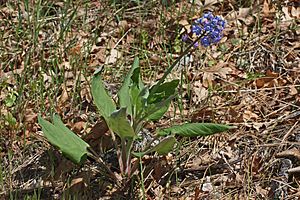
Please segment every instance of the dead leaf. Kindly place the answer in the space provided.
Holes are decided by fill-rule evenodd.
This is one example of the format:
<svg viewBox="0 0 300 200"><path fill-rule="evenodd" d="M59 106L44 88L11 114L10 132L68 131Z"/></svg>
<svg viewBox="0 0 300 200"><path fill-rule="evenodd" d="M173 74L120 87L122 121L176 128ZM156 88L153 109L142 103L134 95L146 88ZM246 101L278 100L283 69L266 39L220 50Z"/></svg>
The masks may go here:
<svg viewBox="0 0 300 200"><path fill-rule="evenodd" d="M210 179L209 175L206 179L206 181L207 182L203 183L202 188L201 188L203 192L209 192L213 191L213 186L210 180Z"/></svg>
<svg viewBox="0 0 300 200"><path fill-rule="evenodd" d="M200 195L200 189L197 185L195 188L195 189L194 193L195 191L194 200L198 200Z"/></svg>
<svg viewBox="0 0 300 200"><path fill-rule="evenodd" d="M93 100L91 95L90 88L88 87L83 87L80 92L80 95L83 100L85 100L83 99L87 100L88 103L91 103Z"/></svg>
<svg viewBox="0 0 300 200"><path fill-rule="evenodd" d="M81 177L79 178L75 178L71 180L73 181L71 181L69 189L70 189L72 193L76 192L83 191L84 187L87 187L87 184L85 183L83 178Z"/></svg>
<svg viewBox="0 0 300 200"><path fill-rule="evenodd" d="M113 147L113 144L111 136L108 132L108 127L106 123L102 118L101 120L96 123L88 134L82 138L86 141L86 142L90 144L93 149L98 150L101 152L103 152Z"/></svg>
<svg viewBox="0 0 300 200"><path fill-rule="evenodd" d="M105 63L106 64L112 64L116 63L118 59L122 57L122 53L117 50L114 48L112 50L111 48L110 55L106 58Z"/></svg>
<svg viewBox="0 0 300 200"><path fill-rule="evenodd" d="M257 131L261 131L259 130L266 124L264 123L253 123L253 129L254 127Z"/></svg>
<svg viewBox="0 0 300 200"><path fill-rule="evenodd" d="M210 5L214 5L212 4L223 2L223 0L205 0L204 6L205 5L206 6L210 4Z"/></svg>
<svg viewBox="0 0 300 200"><path fill-rule="evenodd" d="M287 7L282 7L282 11L284 14L284 20L285 22L289 21L290 23L293 19L292 17L291 19L289 12L289 8Z"/></svg>
<svg viewBox="0 0 300 200"><path fill-rule="evenodd" d="M246 110L245 112L244 110L243 117L244 121L249 121L256 120L260 117L258 115L248 110Z"/></svg>
<svg viewBox="0 0 300 200"><path fill-rule="evenodd" d="M271 2L270 4L269 0L264 0L263 9L262 7L263 15L263 16L267 18L268 17L273 17L273 16L276 11L274 7L273 9Z"/></svg>
<svg viewBox="0 0 300 200"><path fill-rule="evenodd" d="M251 166L251 172L255 174L258 174L260 169L262 165L262 158L256 154L254 154L252 159Z"/></svg>
<svg viewBox="0 0 300 200"><path fill-rule="evenodd" d="M127 31L129 29L129 25L127 21L125 20L121 20L118 25L119 25L119 27L125 31Z"/></svg>
<svg viewBox="0 0 300 200"><path fill-rule="evenodd" d="M84 129L86 122L82 121L80 121L76 122L73 126L73 129L72 129L75 133L80 134L83 129Z"/></svg>
<svg viewBox="0 0 300 200"><path fill-rule="evenodd" d="M291 15L297 19L299 19L300 17L300 7L292 7L291 11Z"/></svg>
<svg viewBox="0 0 300 200"><path fill-rule="evenodd" d="M268 191L269 190L263 189L260 185L256 185L255 187L256 191L256 193L261 195L264 199L267 199Z"/></svg>
<svg viewBox="0 0 300 200"><path fill-rule="evenodd" d="M204 87L202 85L200 81L201 80L197 81L196 81L194 85L193 92L194 90L193 102L197 104L201 103L204 100L208 97L208 90Z"/></svg>
<svg viewBox="0 0 300 200"><path fill-rule="evenodd" d="M192 113L191 120L193 122L210 122L213 117L213 110L207 106L204 107L199 110L196 110L196 111Z"/></svg>
<svg viewBox="0 0 300 200"><path fill-rule="evenodd" d="M209 72L204 72L203 75L203 86L207 88L212 87L213 85L214 76L213 73Z"/></svg>
<svg viewBox="0 0 300 200"><path fill-rule="evenodd" d="M239 8L239 12L238 19L245 19L249 16L251 9L249 8Z"/></svg>
<svg viewBox="0 0 300 200"><path fill-rule="evenodd" d="M292 95L293 96L298 94L298 91L295 86L290 86L290 95Z"/></svg>
<svg viewBox="0 0 300 200"><path fill-rule="evenodd" d="M264 79L260 78L255 80L255 84L256 88L259 88L257 89L264 87L265 82Z"/></svg>
<svg viewBox="0 0 300 200"><path fill-rule="evenodd" d="M279 74L270 70L269 68L266 72L266 76L268 77L277 78L279 77Z"/></svg>
<svg viewBox="0 0 300 200"><path fill-rule="evenodd" d="M81 53L81 44L77 44L77 45L73 47L69 50L69 54L73 56L79 56Z"/></svg>
<svg viewBox="0 0 300 200"><path fill-rule="evenodd" d="M59 98L58 101L58 105L63 106L68 99L69 98L68 95L65 85L62 85L62 93Z"/></svg>
<svg viewBox="0 0 300 200"><path fill-rule="evenodd" d="M224 79L226 79L228 74L230 74L232 71L233 70L229 67L225 67L227 64L223 62L219 62L218 64L208 68L204 69L203 70L203 86L207 88L210 87L212 87L215 79L215 75L217 75Z"/></svg>

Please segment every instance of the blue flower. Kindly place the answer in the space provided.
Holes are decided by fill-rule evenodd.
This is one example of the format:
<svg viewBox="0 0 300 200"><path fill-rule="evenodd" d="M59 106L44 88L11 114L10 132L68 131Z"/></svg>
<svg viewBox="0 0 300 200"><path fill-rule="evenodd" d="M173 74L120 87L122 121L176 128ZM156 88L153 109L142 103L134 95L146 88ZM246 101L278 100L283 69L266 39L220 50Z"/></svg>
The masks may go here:
<svg viewBox="0 0 300 200"><path fill-rule="evenodd" d="M192 32L195 33L198 37L202 32L202 28L201 27L196 25L192 25Z"/></svg>
<svg viewBox="0 0 300 200"><path fill-rule="evenodd" d="M204 18L209 19L207 20L212 20L214 17L212 13L210 12L208 12L204 14L203 17Z"/></svg>
<svg viewBox="0 0 300 200"><path fill-rule="evenodd" d="M199 37L203 37L199 40L202 42L200 42L202 46L207 47L213 44L220 42L223 36L222 31L224 30L226 23L224 19L223 19L219 16L214 16L211 12L207 12L200 18L195 20L192 26L191 30L192 34L194 34Z"/></svg>
<svg viewBox="0 0 300 200"><path fill-rule="evenodd" d="M182 36L182 41L186 42L188 40L188 36L189 35L185 34Z"/></svg>
<svg viewBox="0 0 300 200"><path fill-rule="evenodd" d="M203 27L205 28L203 28L206 32L210 32L214 31L214 27L210 26L210 24L207 25Z"/></svg>
<svg viewBox="0 0 300 200"><path fill-rule="evenodd" d="M197 41L194 45L194 48L196 48L200 45L199 44Z"/></svg>
<svg viewBox="0 0 300 200"><path fill-rule="evenodd" d="M211 43L210 38L207 36L205 36L201 38L201 45L205 47L208 47Z"/></svg>

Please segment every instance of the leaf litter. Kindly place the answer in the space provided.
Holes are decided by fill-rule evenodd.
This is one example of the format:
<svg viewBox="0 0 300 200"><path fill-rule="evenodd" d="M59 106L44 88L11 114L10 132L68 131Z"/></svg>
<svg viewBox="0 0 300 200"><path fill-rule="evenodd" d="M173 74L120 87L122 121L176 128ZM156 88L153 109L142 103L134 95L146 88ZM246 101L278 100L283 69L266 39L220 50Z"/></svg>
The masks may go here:
<svg viewBox="0 0 300 200"><path fill-rule="evenodd" d="M182 141L183 149L180 153L160 157L151 156L142 161L148 167L145 172L145 185L148 199L174 198L185 199L239 199L272 198L296 199L299 192L298 180L300 127L298 121L300 114L300 85L299 6L296 1L259 1L242 5L230 0L218 1L196 1L207 9L223 15L228 22L225 36L219 45L213 48L194 51L191 59L171 75L179 78L182 70L185 74L184 79L188 85L182 88L182 108L187 118L195 122L213 122L233 124L239 128L226 133L188 141ZM36 49L32 54L32 73L35 78L41 76L47 90L57 87L57 94L48 93L57 101L55 108L70 128L87 140L94 148L111 156L108 160L113 168L113 153L109 152L111 141L105 130L105 126L98 116L92 113L96 111L92 103L89 88L89 76L101 65L105 66L105 80L113 95L123 72L127 70L135 48L143 45L144 50L150 52L143 67L152 71L157 68L156 75L145 76L149 83L163 72L170 55L176 57L178 53L175 48L176 28L183 27L188 28L190 18L202 15L198 9L190 16L185 12L179 12L185 7L192 9L193 5L185 1L172 4L168 9L159 6L151 9L152 4L144 5L143 9L134 4L127 3L120 11L101 3L92 1L89 8L86 30L74 23L70 28L73 32L66 34L64 42L58 42L61 31L52 19L56 14L48 17L49 23L41 28ZM24 103L22 107L13 102L14 112L3 103L9 96L9 92L20 89L18 79L29 70L25 58L31 44L31 39L28 35L19 44L14 37L16 33L12 26L1 24L1 30L4 34L1 46L2 52L0 56L2 61L0 77L1 83L1 130L8 132L11 138L5 142L1 140L1 158L3 170L13 167L12 179L3 187L13 191L20 190L25 192L41 186L48 190L43 195L59 199L63 193L57 195L54 191L66 191L75 192L82 188L82 198L113 197L114 191L109 183L102 181L97 167L91 161L82 169L72 166L54 150L49 148L39 134L40 129L36 124L36 114L42 107L47 114L53 104L50 95L45 100L44 105L37 107L29 97L34 93L27 88L22 96ZM4 2L1 6L1 19L12 18L11 24L18 23L18 13ZM175 105L167 117L152 128L167 126L173 120L181 122L180 111L174 116ZM24 16L24 30L29 30L28 12L22 4L20 13ZM39 57L43 52L47 69L38 71L42 64ZM13 127L7 119L9 112L18 121ZM28 148L22 149L22 143L16 140L16 136L24 137ZM54 76L62 77L65 81L61 86L56 86ZM81 7L75 19L78 23L85 13ZM76 81L83 89L76 100ZM60 11L66 5L60 3L52 5ZM158 34L160 25L167 29L166 34ZM111 20L116 16L122 11L122 21ZM56 68L53 60L57 59L54 55L62 55ZM51 175L51 158L57 173ZM8 149L13 150L14 156L8 160ZM162 45L172 43L167 53ZM75 62L87 65L87 68L78 68ZM165 17L165 23L158 18L161 11ZM144 11L145 17L141 22L139 12ZM79 97L82 107L74 106ZM70 45L69 52L64 49L66 44ZM92 45L91 50L87 51L90 41ZM30 85L29 80L25 80L26 87ZM71 177L69 186L66 177ZM49 150L52 158L46 155ZM118 68L122 62L124 68ZM8 137L1 133L1 138ZM53 47L59 43L58 49ZM175 11L180 14L174 16ZM95 192L95 186L99 191Z"/></svg>

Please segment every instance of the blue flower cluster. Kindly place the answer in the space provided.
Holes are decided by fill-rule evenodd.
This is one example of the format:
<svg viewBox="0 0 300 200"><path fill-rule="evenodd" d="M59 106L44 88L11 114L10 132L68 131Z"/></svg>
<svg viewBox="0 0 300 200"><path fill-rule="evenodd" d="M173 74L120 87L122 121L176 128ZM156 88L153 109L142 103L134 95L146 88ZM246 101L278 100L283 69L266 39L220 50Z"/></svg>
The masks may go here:
<svg viewBox="0 0 300 200"><path fill-rule="evenodd" d="M194 21L194 24L192 25L191 32L196 35L196 36L201 37L200 42L202 46L207 47L211 45L212 44L218 43L221 39L223 35L222 32L224 30L226 23L224 19L223 19L219 16L214 16L211 12L207 12L200 18ZM196 43L195 46L196 46L200 45Z"/></svg>

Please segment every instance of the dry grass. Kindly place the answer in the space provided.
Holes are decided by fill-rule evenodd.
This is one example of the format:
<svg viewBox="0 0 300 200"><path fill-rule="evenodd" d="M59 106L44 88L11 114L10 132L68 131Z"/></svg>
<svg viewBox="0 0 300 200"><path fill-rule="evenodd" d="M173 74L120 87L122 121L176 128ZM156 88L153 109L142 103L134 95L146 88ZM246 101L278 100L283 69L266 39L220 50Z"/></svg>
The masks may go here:
<svg viewBox="0 0 300 200"><path fill-rule="evenodd" d="M300 102L299 3L295 1L237 1L225 0L203 6L184 2L160 1L70 1L0 1L0 67L0 152L1 156L0 181L0 195L6 199L141 199L141 182L145 183L146 199L296 199L300 195L299 184L300 142ZM103 66L108 88L114 95L121 79L136 55L140 56L144 79L150 83L159 78L164 70L178 55L183 47L180 41L180 32L184 20L188 21L201 15L204 10L210 10L225 17L228 22L224 38L219 45L206 49L199 49L192 54L194 60L183 68L183 90L180 101L176 101L167 117L156 124L149 124L147 129L153 132L158 127L165 126L175 121L179 123L188 120L195 122L214 122L231 124L238 127L233 131L209 137L181 141L181 149L166 157L153 156L143 160L144 181L137 176L134 185L119 191L99 173L99 166L90 160L82 167L74 166L49 145L41 135L40 127L36 123L38 113L49 116L54 112L58 113L72 130L82 136L87 135L99 119L92 101L89 88L90 77L94 71ZM110 151L105 154L106 161L114 168L115 161ZM181 70L177 70L171 76L181 78ZM99 145L97 136L90 141L95 145Z"/></svg>

